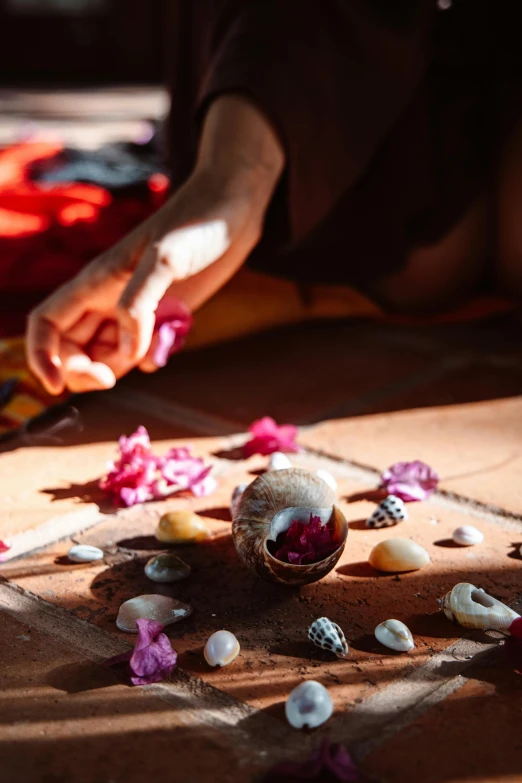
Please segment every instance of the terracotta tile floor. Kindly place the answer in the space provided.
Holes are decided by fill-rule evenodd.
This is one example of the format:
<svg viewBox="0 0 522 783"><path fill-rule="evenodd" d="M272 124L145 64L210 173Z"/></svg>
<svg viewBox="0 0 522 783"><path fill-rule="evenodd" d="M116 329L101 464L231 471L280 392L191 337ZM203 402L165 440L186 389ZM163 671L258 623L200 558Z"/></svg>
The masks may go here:
<svg viewBox="0 0 522 783"><path fill-rule="evenodd" d="M517 353L516 322L510 318L476 326L421 330L333 324L295 328L181 356L155 376L133 376L110 393L78 400L86 428L59 447L15 448L0 455L1 531L12 541L15 557L0 567L1 716L2 783L132 783L156 776L166 779L175 765L177 781L253 781L276 759L299 756L325 736L345 742L364 768L381 782L448 781L459 783L522 780L522 748L518 740L522 702L522 679L507 667L498 640L494 636L464 631L444 618L435 601L460 581L471 581L517 607L522 599L522 496L520 487L522 366ZM326 467L338 478L340 503L351 527L342 560L323 581L295 590L259 581L238 562L230 535L229 499L236 483L252 480L265 464L265 458L237 459L238 434L252 418L266 413L304 425L299 438L305 449L294 464L310 469ZM199 500L182 498L121 511L105 503L95 483L114 453L117 436L146 423L159 451L190 440L197 453L214 462L220 486L213 496ZM146 591L172 595L193 604L194 616L168 631L179 658L179 671L163 685L131 689L100 666L104 658L133 642L114 625L120 602ZM442 474L442 491L426 503L409 505L410 519L391 529L367 530L363 523L374 507L379 471L393 461L421 457ZM142 566L161 547L153 535L160 513L175 508L192 508L206 517L213 536L208 542L179 550L194 571L188 581L165 587L147 581ZM335 715L323 729L303 736L286 726L283 705L292 686L312 677L327 685L335 704ZM376 542L394 536L413 538L427 548L432 562L422 570L399 576L377 574L366 561ZM325 614L343 626L350 643L350 657L337 661L308 643L306 633L310 621ZM209 670L201 651L210 633L224 626L238 634L243 652L228 669ZM374 625L393 616L408 623L417 645L410 655L394 655L373 639ZM72 542L95 544L105 551L104 561L86 566L71 565L65 556ZM474 549L454 547L449 541L453 528L466 523L480 527L486 541Z"/></svg>

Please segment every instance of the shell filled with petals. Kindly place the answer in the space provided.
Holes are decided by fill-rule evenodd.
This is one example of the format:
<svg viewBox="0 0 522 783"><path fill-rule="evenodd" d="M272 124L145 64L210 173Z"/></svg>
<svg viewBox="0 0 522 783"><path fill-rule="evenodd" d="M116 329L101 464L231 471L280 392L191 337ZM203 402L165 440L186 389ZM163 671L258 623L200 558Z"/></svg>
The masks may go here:
<svg viewBox="0 0 522 783"><path fill-rule="evenodd" d="M237 508L233 523L232 534L237 553L241 560L260 576L268 580L290 585L308 584L319 580L333 569L343 552L348 532L348 524L343 514L335 504L335 493L321 478L306 470L292 468L285 470L266 472L250 484L243 494ZM337 545L337 549L323 559L309 564L299 565L280 561L269 551L268 544L276 541L278 535L287 531L294 520L307 524L311 516L319 517L322 525L330 524L332 531L332 539Z"/></svg>

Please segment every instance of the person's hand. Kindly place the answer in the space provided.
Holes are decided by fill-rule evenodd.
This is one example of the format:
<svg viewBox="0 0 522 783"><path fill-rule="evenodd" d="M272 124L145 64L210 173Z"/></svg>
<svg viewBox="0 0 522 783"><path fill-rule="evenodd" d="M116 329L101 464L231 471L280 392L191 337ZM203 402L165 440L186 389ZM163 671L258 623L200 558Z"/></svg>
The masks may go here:
<svg viewBox="0 0 522 783"><path fill-rule="evenodd" d="M156 309L163 299L162 307L168 306L168 294L182 301L192 310L196 309L228 280L245 260L259 239L267 206L283 165L283 154L271 128L256 109L240 99L225 96L210 109L203 136L198 165L190 179L160 210L113 248L84 268L79 275L56 291L30 314L27 333L27 354L29 366L50 393L59 394L66 388L74 392L111 388L118 378L137 366L146 371L155 370L153 334ZM223 150L223 121L237 129L240 118L255 122L246 141L257 143L253 155L265 154L258 147L259 117L268 130L275 153L274 165L246 165L231 134L224 136L226 142Z"/></svg>

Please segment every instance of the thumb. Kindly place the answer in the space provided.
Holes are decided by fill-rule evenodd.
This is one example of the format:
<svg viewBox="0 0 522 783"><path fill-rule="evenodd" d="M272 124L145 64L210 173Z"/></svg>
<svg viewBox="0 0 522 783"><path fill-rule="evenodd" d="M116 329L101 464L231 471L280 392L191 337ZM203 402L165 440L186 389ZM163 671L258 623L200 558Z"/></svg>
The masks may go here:
<svg viewBox="0 0 522 783"><path fill-rule="evenodd" d="M228 230L225 221L216 220L205 223L201 223L171 232L160 242L147 248L139 262L131 279L121 297L118 307L118 318L120 326L120 349L127 359L137 364L146 354L151 344L155 321L155 312L159 303L173 282L184 280L207 268L224 254L229 247Z"/></svg>

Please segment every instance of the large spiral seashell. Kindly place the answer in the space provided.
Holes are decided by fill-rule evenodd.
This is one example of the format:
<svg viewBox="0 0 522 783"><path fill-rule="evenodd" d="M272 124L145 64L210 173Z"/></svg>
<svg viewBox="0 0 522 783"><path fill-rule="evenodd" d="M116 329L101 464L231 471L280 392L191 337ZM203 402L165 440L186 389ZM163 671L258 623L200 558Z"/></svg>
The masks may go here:
<svg viewBox="0 0 522 783"><path fill-rule="evenodd" d="M242 496L237 508L233 523L232 535L239 558L260 576L268 580L290 585L301 585L316 582L333 569L343 552L348 532L348 524L343 514L335 504L335 493L321 478L305 470L293 468L285 470L266 472L249 485ZM308 523L311 514L320 517L322 524L333 523L334 539L339 545L335 551L322 560L311 564L299 565L282 562L272 555L267 546L268 541L275 542L279 534L288 530L293 520Z"/></svg>
<svg viewBox="0 0 522 783"><path fill-rule="evenodd" d="M507 631L509 627L519 615L507 606L470 583L459 583L438 602L447 618L466 628L487 630L492 629Z"/></svg>

